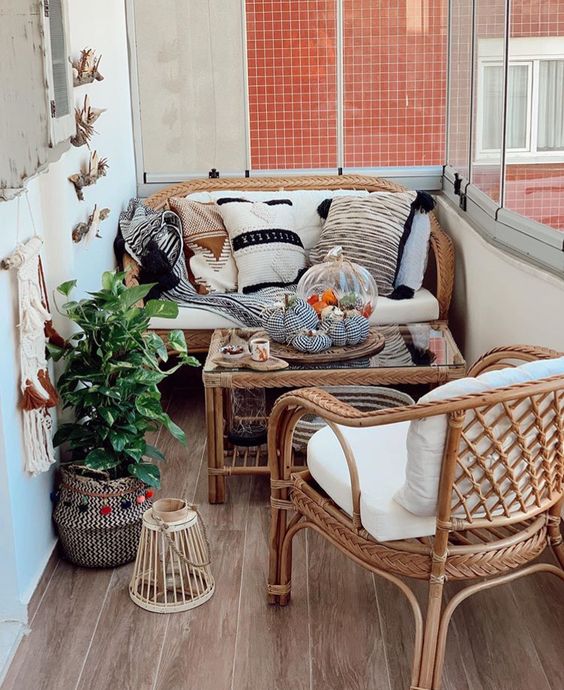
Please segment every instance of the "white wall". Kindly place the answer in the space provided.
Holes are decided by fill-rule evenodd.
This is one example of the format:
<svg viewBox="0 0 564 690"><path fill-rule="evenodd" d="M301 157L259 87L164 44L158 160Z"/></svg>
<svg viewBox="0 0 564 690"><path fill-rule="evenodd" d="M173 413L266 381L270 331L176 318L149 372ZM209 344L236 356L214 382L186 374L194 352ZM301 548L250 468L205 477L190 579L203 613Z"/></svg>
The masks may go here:
<svg viewBox="0 0 564 690"><path fill-rule="evenodd" d="M27 184L29 204L37 232L45 239L43 258L49 292L63 280L77 278L82 291L98 288L101 272L114 266L112 246L119 214L135 191L135 183L124 3L114 0L73 0L69 3L71 52L76 55L83 47L91 47L103 55L100 69L106 80L74 89L77 104L88 92L93 106L109 109L97 120L93 145L101 156L108 158L110 167L107 177L100 179L95 186L85 189L85 201L79 202L72 186L67 180L68 175L77 172L89 155L86 147L72 148L46 171ZM0 544L2 563L0 570L0 620L6 616L14 597L25 604L33 592L55 543L51 520L50 493L53 480L52 472L33 479L24 473L20 414L18 410L19 390L19 367L17 349L17 285L14 273L0 270L0 507L9 506L9 515L1 515ZM0 203L0 259L12 252L18 240L24 241L34 234L26 199L23 195L13 201ZM88 244L75 245L70 235L75 224L86 220L95 203L111 209L111 214L101 227L102 239L94 239ZM62 332L66 327L56 315L55 322Z"/></svg>
<svg viewBox="0 0 564 690"><path fill-rule="evenodd" d="M453 304L450 317L451 328L468 362L472 362L492 347L511 344L527 344L542 345L564 352L564 281L514 257L489 244L467 221L461 211L444 198L439 198L438 217L441 224L451 237L456 247L456 274Z"/></svg>

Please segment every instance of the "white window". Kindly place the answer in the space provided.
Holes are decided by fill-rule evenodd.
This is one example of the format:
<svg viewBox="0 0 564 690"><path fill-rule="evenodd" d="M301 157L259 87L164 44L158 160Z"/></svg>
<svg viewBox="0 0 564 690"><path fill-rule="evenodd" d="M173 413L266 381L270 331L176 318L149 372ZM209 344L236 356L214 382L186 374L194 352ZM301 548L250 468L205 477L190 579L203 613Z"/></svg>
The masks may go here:
<svg viewBox="0 0 564 690"><path fill-rule="evenodd" d="M68 42L68 22L66 0L43 0L44 29L45 41L45 70L48 92L50 123L50 143L52 147L73 135L75 128L74 115L72 101L72 70L69 58L70 54Z"/></svg>
<svg viewBox="0 0 564 690"><path fill-rule="evenodd" d="M512 163L551 162L564 161L564 39L544 39L544 46L536 39L513 39L510 44L511 54L508 65L506 142L507 160ZM503 61L496 55L487 55L495 52L493 42L485 41L479 60L477 117L476 128L476 162L499 160L502 138L503 114L503 90L504 68Z"/></svg>

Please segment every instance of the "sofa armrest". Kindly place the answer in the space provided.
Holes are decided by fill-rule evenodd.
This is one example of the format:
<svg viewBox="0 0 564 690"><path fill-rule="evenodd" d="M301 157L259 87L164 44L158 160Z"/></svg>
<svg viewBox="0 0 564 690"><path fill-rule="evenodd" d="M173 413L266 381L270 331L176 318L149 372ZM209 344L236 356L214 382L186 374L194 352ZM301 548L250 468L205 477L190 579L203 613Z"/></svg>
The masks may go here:
<svg viewBox="0 0 564 690"><path fill-rule="evenodd" d="M123 269L126 273L125 278L125 284L127 287L131 287L139 285L139 276L140 266L128 253L124 253L123 260Z"/></svg>
<svg viewBox="0 0 564 690"><path fill-rule="evenodd" d="M527 362L544 359L549 359L561 357L563 353L541 346L519 345L511 345L494 348L482 355L470 368L467 375L473 377L488 371L496 370L510 366L515 366Z"/></svg>
<svg viewBox="0 0 564 690"><path fill-rule="evenodd" d="M435 294L439 304L439 320L448 320L448 314L454 286L455 258L454 248L451 240L447 234L443 231L434 215L435 214L431 214L431 236L430 240L431 248L434 254L436 270L436 290Z"/></svg>

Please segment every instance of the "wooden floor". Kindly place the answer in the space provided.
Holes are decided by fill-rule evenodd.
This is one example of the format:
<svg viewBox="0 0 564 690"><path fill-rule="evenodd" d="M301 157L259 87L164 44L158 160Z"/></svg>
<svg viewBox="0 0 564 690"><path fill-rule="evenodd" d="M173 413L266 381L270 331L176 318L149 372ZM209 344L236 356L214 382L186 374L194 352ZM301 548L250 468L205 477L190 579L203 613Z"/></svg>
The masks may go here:
<svg viewBox="0 0 564 690"><path fill-rule="evenodd" d="M167 454L161 495L184 496L200 504L212 544L217 590L210 602L191 612L159 616L140 609L130 601L127 590L132 565L112 570L82 570L55 559L30 607L31 634L23 640L1 690L302 690L405 690L408 686L413 635L409 609L395 588L353 564L314 533L300 532L295 541L292 604L282 609L267 606L265 599L267 540L269 518L267 482L256 478L233 478L229 483L228 503L219 507L207 505L203 398L197 372L188 372L170 383L167 397L169 414L188 432L188 450L163 435L161 444ZM559 580L539 574L512 585L481 593L463 604L454 616L448 647L443 687L449 690L560 690L564 689L564 588Z"/></svg>

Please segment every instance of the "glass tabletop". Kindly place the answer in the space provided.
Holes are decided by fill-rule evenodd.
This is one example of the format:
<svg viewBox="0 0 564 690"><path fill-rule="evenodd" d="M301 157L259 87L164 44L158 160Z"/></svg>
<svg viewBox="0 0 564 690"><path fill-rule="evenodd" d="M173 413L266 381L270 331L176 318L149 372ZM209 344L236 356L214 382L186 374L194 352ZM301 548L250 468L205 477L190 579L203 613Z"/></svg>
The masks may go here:
<svg viewBox="0 0 564 690"><path fill-rule="evenodd" d="M290 361L287 371L303 371L335 369L370 368L449 367L464 367L465 363L447 326L441 323L417 323L406 325L377 326L378 332L384 336L385 342L384 348L378 353L372 356L320 364L295 362ZM228 332L224 330L223 335L214 340L218 350L220 345L225 343ZM245 334L244 339L254 332L249 329L237 329L237 333ZM208 359L210 366L206 365L207 372L215 368L212 357ZM235 365L223 371L235 371L241 369ZM276 346L274 344L272 348L274 355Z"/></svg>

